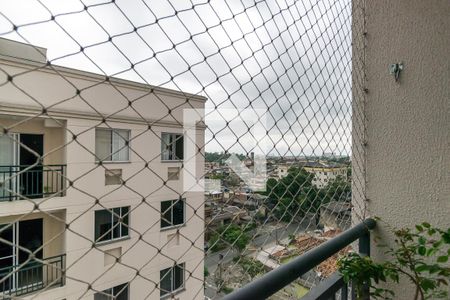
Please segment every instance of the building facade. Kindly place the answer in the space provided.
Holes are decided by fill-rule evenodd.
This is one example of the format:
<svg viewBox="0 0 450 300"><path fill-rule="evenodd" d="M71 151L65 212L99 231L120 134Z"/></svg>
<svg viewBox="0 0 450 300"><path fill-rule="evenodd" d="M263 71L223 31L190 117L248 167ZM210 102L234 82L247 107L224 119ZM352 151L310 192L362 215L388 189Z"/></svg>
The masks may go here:
<svg viewBox="0 0 450 300"><path fill-rule="evenodd" d="M383 247L378 247L379 242L393 248L396 239L392 229L413 228L424 221L445 230L450 227L450 171L450 149L449 145L450 125L449 102L450 88L449 81L450 9L449 2L444 0L426 1L414 0L386 1L358 1L353 3L353 72L353 101L352 200L354 207L352 222L359 222L358 216L372 216L381 218L373 235L377 238L372 243L371 254L378 263L390 258ZM414 299L415 288L406 277L400 277L400 283L379 286L395 291L395 299L402 300ZM404 67L397 80L389 71L389 64L403 63ZM357 117L359 113L363 118Z"/></svg>
<svg viewBox="0 0 450 300"><path fill-rule="evenodd" d="M286 164L278 164L276 167L275 172L277 179L282 179L283 177L287 176L288 172L288 171L291 166Z"/></svg>
<svg viewBox="0 0 450 300"><path fill-rule="evenodd" d="M347 173L348 167L343 165L331 164L325 162L319 161L299 161L294 163L290 162L286 163L281 163L277 164L274 173L276 179L281 179L287 176L290 168L300 167L312 175L312 184L318 188L322 188L326 187L329 183L334 181L339 177L344 180L347 180Z"/></svg>
<svg viewBox="0 0 450 300"><path fill-rule="evenodd" d="M319 188L323 188L327 186L327 185L335 180L339 177L346 181L347 177L347 167L322 165L324 166L304 166L303 168L308 172L314 175L312 179L312 184Z"/></svg>
<svg viewBox="0 0 450 300"><path fill-rule="evenodd" d="M204 97L48 64L45 57L45 49L1 39L0 52L1 82L5 82L0 88L0 124L3 130L0 140L0 215L0 269L7 270L0 274L0 294L37 299L105 299L106 294L122 299L159 299L176 295L177 299L203 299L203 262L204 230L203 193L184 191L181 173L185 154L182 117L184 108L203 109L206 101ZM193 158L198 174L203 174L203 155L198 152ZM198 148L203 149L205 127L199 126L196 130ZM31 251L37 259L28 258Z"/></svg>

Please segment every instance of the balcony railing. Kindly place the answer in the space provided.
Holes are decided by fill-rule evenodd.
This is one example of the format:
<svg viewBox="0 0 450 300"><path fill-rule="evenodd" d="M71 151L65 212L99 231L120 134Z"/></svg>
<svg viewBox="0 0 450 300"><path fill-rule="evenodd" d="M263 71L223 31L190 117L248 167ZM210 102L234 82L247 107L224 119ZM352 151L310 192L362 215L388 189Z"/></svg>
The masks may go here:
<svg viewBox="0 0 450 300"><path fill-rule="evenodd" d="M42 260L42 262L33 261L29 263L12 266L0 269L0 299L8 299L12 296L19 296L35 292L50 287L63 286L65 283L65 254L57 256L51 257Z"/></svg>
<svg viewBox="0 0 450 300"><path fill-rule="evenodd" d="M34 166L20 165L6 165L0 166L0 201L8 201L39 198L51 196L64 196L64 180L66 165L38 165Z"/></svg>
<svg viewBox="0 0 450 300"><path fill-rule="evenodd" d="M370 235L369 230L375 228L376 222L372 219L366 219L365 221L346 231L334 238L307 252L290 262L266 274L262 277L250 283L238 290L228 295L223 299L228 300L265 299L279 291L324 261L355 241L359 239L359 252L363 255L370 255ZM316 286L312 288L310 292L300 299L315 300L323 300L336 299L337 294L340 294L340 300L349 299L349 288L340 274L336 272ZM364 289L368 298L368 285ZM355 293L351 293L353 300Z"/></svg>

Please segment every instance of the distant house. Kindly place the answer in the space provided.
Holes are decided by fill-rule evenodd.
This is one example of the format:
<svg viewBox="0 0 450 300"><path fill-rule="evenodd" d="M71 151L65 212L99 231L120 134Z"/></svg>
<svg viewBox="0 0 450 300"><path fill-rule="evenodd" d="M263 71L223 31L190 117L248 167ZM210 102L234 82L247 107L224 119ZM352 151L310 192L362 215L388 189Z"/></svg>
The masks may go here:
<svg viewBox="0 0 450 300"><path fill-rule="evenodd" d="M233 199L233 204L234 204L240 207L245 208L248 210L256 210L261 207L262 207L267 198L267 196L253 193L249 192L237 192L239 193L235 193L235 197Z"/></svg>
<svg viewBox="0 0 450 300"><path fill-rule="evenodd" d="M224 199L224 192L222 191L211 191L209 192L205 192L205 198L206 200L215 201L223 201Z"/></svg>
<svg viewBox="0 0 450 300"><path fill-rule="evenodd" d="M291 167L295 167L302 168L306 171L314 175L312 179L312 184L319 188L323 188L327 186L330 182L334 181L338 177L340 177L347 181L347 166L345 165L325 162L326 161L314 161L301 160L301 161L279 163L271 174L271 178L281 179L287 176Z"/></svg>
<svg viewBox="0 0 450 300"><path fill-rule="evenodd" d="M207 203L205 206L205 239L208 239L212 233L216 232L217 228L226 224L234 223L235 224L239 224L243 221L248 221L248 216L245 210L235 206L230 206L220 207L212 203Z"/></svg>
<svg viewBox="0 0 450 300"><path fill-rule="evenodd" d="M304 170L314 175L312 180L312 184L319 188L323 188L327 186L330 182L334 181L338 177L340 177L347 181L347 166L343 165L334 164L330 164L322 162L309 162L303 166Z"/></svg>
<svg viewBox="0 0 450 300"><path fill-rule="evenodd" d="M276 168L276 174L279 180L280 179L284 177L287 176L290 166L286 164L278 164Z"/></svg>

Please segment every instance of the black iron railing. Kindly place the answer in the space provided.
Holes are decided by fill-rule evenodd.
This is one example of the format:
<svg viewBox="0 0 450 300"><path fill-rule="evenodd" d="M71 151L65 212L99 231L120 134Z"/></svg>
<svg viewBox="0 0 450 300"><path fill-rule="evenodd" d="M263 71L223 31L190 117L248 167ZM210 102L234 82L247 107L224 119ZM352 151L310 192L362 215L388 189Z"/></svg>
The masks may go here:
<svg viewBox="0 0 450 300"><path fill-rule="evenodd" d="M31 199L52 196L64 196L65 173L66 165L38 165L34 166L20 165L6 165L0 166L0 201L10 201L31 198Z"/></svg>
<svg viewBox="0 0 450 300"><path fill-rule="evenodd" d="M372 219L366 219L366 220L332 239L305 253L292 261L266 274L262 277L254 281L226 296L224 299L229 300L265 299L282 289L342 249L359 239L359 250L362 255L370 255L370 230L376 227L376 222ZM315 300L322 299L320 300L336 299L336 294L340 294L341 299L349 299L348 287L343 280L340 274L336 272L318 285L312 288L310 292L300 299ZM368 296L368 287L366 287L366 293Z"/></svg>
<svg viewBox="0 0 450 300"><path fill-rule="evenodd" d="M65 254L51 257L42 260L42 262L34 261L28 263L11 266L0 269L0 299L8 299L13 296L18 296L27 294L44 289L45 288L56 286L63 286L65 283Z"/></svg>

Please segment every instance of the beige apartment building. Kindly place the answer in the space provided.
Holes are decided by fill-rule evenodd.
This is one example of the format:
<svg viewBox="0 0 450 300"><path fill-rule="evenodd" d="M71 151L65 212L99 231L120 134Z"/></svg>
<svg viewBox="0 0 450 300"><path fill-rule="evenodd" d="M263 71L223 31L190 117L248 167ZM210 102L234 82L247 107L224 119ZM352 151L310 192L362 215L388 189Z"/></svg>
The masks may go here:
<svg viewBox="0 0 450 300"><path fill-rule="evenodd" d="M319 188L323 188L335 180L339 177L343 179L343 180L347 180L347 171L348 167L340 165L333 165L323 162L306 161L298 163L298 166L300 166L306 171L312 175L312 184ZM289 170L292 167L297 166L293 164L278 164L275 170L276 178L281 179L289 174Z"/></svg>
<svg viewBox="0 0 450 300"><path fill-rule="evenodd" d="M312 184L319 188L323 188L327 186L327 185L335 180L339 177L345 180L347 179L347 167L343 166L332 166L324 164L316 164L318 165L304 166L304 169L315 176L312 179Z"/></svg>
<svg viewBox="0 0 450 300"><path fill-rule="evenodd" d="M26 299L105 299L106 294L122 299L156 299L169 298L175 295L177 299L203 299L203 266L204 224L203 192L184 192L181 171L184 158L183 108L203 109L206 101L204 97L119 79L104 76L59 66L46 65L46 49L0 39L0 124L3 132L0 136L0 268L0 297L14 296ZM193 157L198 174L203 174L203 155L198 154ZM198 147L202 148L204 143L204 128L200 126L196 130ZM30 251L37 257L36 261L28 260Z"/></svg>

